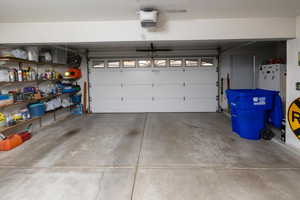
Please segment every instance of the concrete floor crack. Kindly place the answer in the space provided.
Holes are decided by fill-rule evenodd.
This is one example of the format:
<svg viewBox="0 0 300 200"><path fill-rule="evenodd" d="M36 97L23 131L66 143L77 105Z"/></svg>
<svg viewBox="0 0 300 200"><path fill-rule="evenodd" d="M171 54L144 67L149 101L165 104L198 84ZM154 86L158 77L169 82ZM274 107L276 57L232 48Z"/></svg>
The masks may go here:
<svg viewBox="0 0 300 200"><path fill-rule="evenodd" d="M138 157L137 160L136 167L134 173L133 184L131 192L131 198L129 199L133 200L134 196L135 189L137 176L138 173L140 160L143 146L144 139L148 117L149 113L145 113L145 117L144 122L142 135L141 140L139 151Z"/></svg>

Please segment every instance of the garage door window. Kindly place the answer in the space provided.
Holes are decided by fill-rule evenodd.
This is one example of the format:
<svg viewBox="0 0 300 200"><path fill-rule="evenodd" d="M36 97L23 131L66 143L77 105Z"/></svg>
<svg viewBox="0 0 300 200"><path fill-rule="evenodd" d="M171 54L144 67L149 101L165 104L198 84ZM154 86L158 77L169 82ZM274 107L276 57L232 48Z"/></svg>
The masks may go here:
<svg viewBox="0 0 300 200"><path fill-rule="evenodd" d="M138 63L138 67L144 68L149 67L151 67L151 60L139 60Z"/></svg>
<svg viewBox="0 0 300 200"><path fill-rule="evenodd" d="M170 59L170 67L182 67L183 63L184 62L180 59Z"/></svg>
<svg viewBox="0 0 300 200"><path fill-rule="evenodd" d="M136 66L136 60L123 60L123 67L126 68L135 68Z"/></svg>
<svg viewBox="0 0 300 200"><path fill-rule="evenodd" d="M214 65L214 58L201 58L201 66L206 67L213 67Z"/></svg>
<svg viewBox="0 0 300 200"><path fill-rule="evenodd" d="M119 68L120 66L120 61L118 60L109 60L111 61L107 61L107 67L110 68Z"/></svg>
<svg viewBox="0 0 300 200"><path fill-rule="evenodd" d="M155 59L154 62L154 66L157 67L167 67L167 60L165 59Z"/></svg>
<svg viewBox="0 0 300 200"><path fill-rule="evenodd" d="M188 67L198 67L199 65L199 60L197 59L186 59L185 62L185 66Z"/></svg>
<svg viewBox="0 0 300 200"><path fill-rule="evenodd" d="M105 66L105 61L93 61L92 65L93 63L92 67L93 65L93 68L104 68Z"/></svg>

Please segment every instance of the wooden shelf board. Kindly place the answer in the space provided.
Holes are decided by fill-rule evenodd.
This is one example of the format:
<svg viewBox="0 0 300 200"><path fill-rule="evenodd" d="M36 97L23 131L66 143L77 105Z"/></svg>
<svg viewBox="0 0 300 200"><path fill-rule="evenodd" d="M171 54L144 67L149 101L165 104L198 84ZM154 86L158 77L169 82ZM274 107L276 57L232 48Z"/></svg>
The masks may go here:
<svg viewBox="0 0 300 200"><path fill-rule="evenodd" d="M64 67L62 66L66 67L69 65L65 64L51 63L42 62L39 62L27 60L18 58L10 57L0 57L0 61L10 62L21 63L31 64L42 65L50 65L58 67L61 67L59 66Z"/></svg>
<svg viewBox="0 0 300 200"><path fill-rule="evenodd" d="M52 80L40 80L24 81L18 81L10 82L2 81L1 80L0 85L14 85L19 84L34 83L38 83L50 81L59 81L62 79L54 79Z"/></svg>
<svg viewBox="0 0 300 200"><path fill-rule="evenodd" d="M61 107L57 109L50 111L46 112L43 116L39 117L36 117L28 120L24 120L17 122L18 123L12 126L6 127L1 127L0 129L0 133L5 133L9 131L13 130L17 128L32 122L39 120L44 116L46 116L59 110L64 109L68 109L76 106L74 105L70 105L72 106L65 107ZM10 134L6 134L4 135L8 135Z"/></svg>
<svg viewBox="0 0 300 200"><path fill-rule="evenodd" d="M0 109L7 108L7 107L11 107L15 106L24 105L37 102L42 101L46 101L51 100L64 95L72 95L78 93L76 92L72 93L65 93L56 95L52 95L47 97L44 97L40 99L34 99L26 101L16 102L12 104L6 105L4 105L0 106Z"/></svg>
<svg viewBox="0 0 300 200"><path fill-rule="evenodd" d="M0 129L0 133L6 132L17 128L19 127L38 120L41 118L39 117L35 117L37 118L33 118L28 120L24 120L17 122L18 123L12 126L6 127L1 127Z"/></svg>

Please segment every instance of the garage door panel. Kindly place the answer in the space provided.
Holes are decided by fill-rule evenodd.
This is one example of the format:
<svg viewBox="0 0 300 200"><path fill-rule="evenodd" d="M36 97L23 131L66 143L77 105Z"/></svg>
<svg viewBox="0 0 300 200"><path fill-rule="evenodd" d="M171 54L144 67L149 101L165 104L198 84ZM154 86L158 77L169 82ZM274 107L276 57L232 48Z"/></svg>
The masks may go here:
<svg viewBox="0 0 300 200"><path fill-rule="evenodd" d="M122 88L119 86L113 86L109 85L105 86L106 85L102 86L95 86L90 90L92 95L92 99L97 99L101 98L105 97L104 98L112 96L118 96L122 97L122 96L126 95L126 91Z"/></svg>
<svg viewBox="0 0 300 200"><path fill-rule="evenodd" d="M92 100L91 103L90 107L93 112L99 110L101 110L103 112L117 112L117 110L119 110L123 107L122 100L118 97L107 97L103 98L103 97L101 98Z"/></svg>
<svg viewBox="0 0 300 200"><path fill-rule="evenodd" d="M178 97L170 97L168 98L158 98L160 99L155 98L154 103L153 101L154 109L153 107L154 112L183 112L182 110L183 106L185 110L184 112L216 112L217 108L215 102L214 104L215 99L206 99L187 97L188 98Z"/></svg>
<svg viewBox="0 0 300 200"><path fill-rule="evenodd" d="M217 105L213 102L215 102L215 99L208 99L195 98L188 100L185 104L186 112L196 112L194 111L201 112L216 112L217 110Z"/></svg>
<svg viewBox="0 0 300 200"><path fill-rule="evenodd" d="M156 87L153 88L153 96L158 97L156 98L163 97L161 98L169 96L174 97L180 96L181 98L184 91L184 87L180 84L165 84L161 85L157 84Z"/></svg>
<svg viewBox="0 0 300 200"><path fill-rule="evenodd" d="M187 86L184 90L182 94L185 96L196 96L202 98L216 98L216 95L218 91L217 87L214 85L194 85L190 86Z"/></svg>
<svg viewBox="0 0 300 200"><path fill-rule="evenodd" d="M113 83L122 81L123 77L121 72L119 71L106 71L102 69L98 69L100 70L91 70L91 74L93 74L93 76L90 76L90 81L94 83L98 83L98 81L100 81L106 83L110 82Z"/></svg>
<svg viewBox="0 0 300 200"><path fill-rule="evenodd" d="M179 110L184 106L184 102L182 97L174 97L168 96L170 97L162 98L155 98L155 102L154 100L153 105L154 112L183 112Z"/></svg>
<svg viewBox="0 0 300 200"><path fill-rule="evenodd" d="M119 112L151 112L152 106L148 106L152 104L152 97L137 98L133 98L125 97L122 101L119 99L102 99L96 104L102 104L98 106L93 108L93 110L102 110L100 111L104 113Z"/></svg>
<svg viewBox="0 0 300 200"><path fill-rule="evenodd" d="M183 78L187 81L194 82L200 81L200 80L204 82L209 82L216 81L218 76L217 71L216 73L216 68L212 68L209 70L208 70L205 68L196 68L198 69L194 69L188 70L182 73Z"/></svg>
<svg viewBox="0 0 300 200"><path fill-rule="evenodd" d="M216 85L217 73L215 68L208 68L197 68L161 68L138 69L138 68L127 70L118 69L118 70L103 69L99 70L92 70L93 73L90 74L91 86L91 98L92 96L91 108L92 112L215 112L217 108L216 96L218 91Z"/></svg>
<svg viewBox="0 0 300 200"><path fill-rule="evenodd" d="M141 83L143 84L124 84L124 86L122 88L122 94L124 94L124 97L133 98L137 98L137 99L141 97L143 98L144 97L152 96L152 91L153 89L152 84L144 83L146 84Z"/></svg>
<svg viewBox="0 0 300 200"><path fill-rule="evenodd" d="M124 70L122 73L122 80L125 82L127 82L132 83L130 82L141 83L145 82L147 83L152 82L153 76L152 78L152 73L151 69L133 69L129 70Z"/></svg>
<svg viewBox="0 0 300 200"><path fill-rule="evenodd" d="M162 82L160 83L169 82L182 82L184 81L183 72L184 74L183 70L179 70L175 71L171 69L166 69L162 70L156 69L152 71L152 73L153 81L157 83Z"/></svg>

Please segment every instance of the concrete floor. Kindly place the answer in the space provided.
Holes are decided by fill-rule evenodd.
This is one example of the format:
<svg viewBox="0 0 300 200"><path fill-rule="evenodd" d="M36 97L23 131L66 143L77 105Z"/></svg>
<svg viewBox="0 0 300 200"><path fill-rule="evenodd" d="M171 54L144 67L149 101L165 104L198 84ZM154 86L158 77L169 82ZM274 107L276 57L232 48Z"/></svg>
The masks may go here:
<svg viewBox="0 0 300 200"><path fill-rule="evenodd" d="M201 199L224 200L261 200L287 200L300 199L300 159L298 155L288 151L278 144L268 141L252 141L241 139L231 131L229 119L222 114L212 113L151 113L149 114L105 114L82 116L69 119L47 128L37 134L29 141L12 151L0 153L0 199L11 200L100 200L197 200Z"/></svg>

